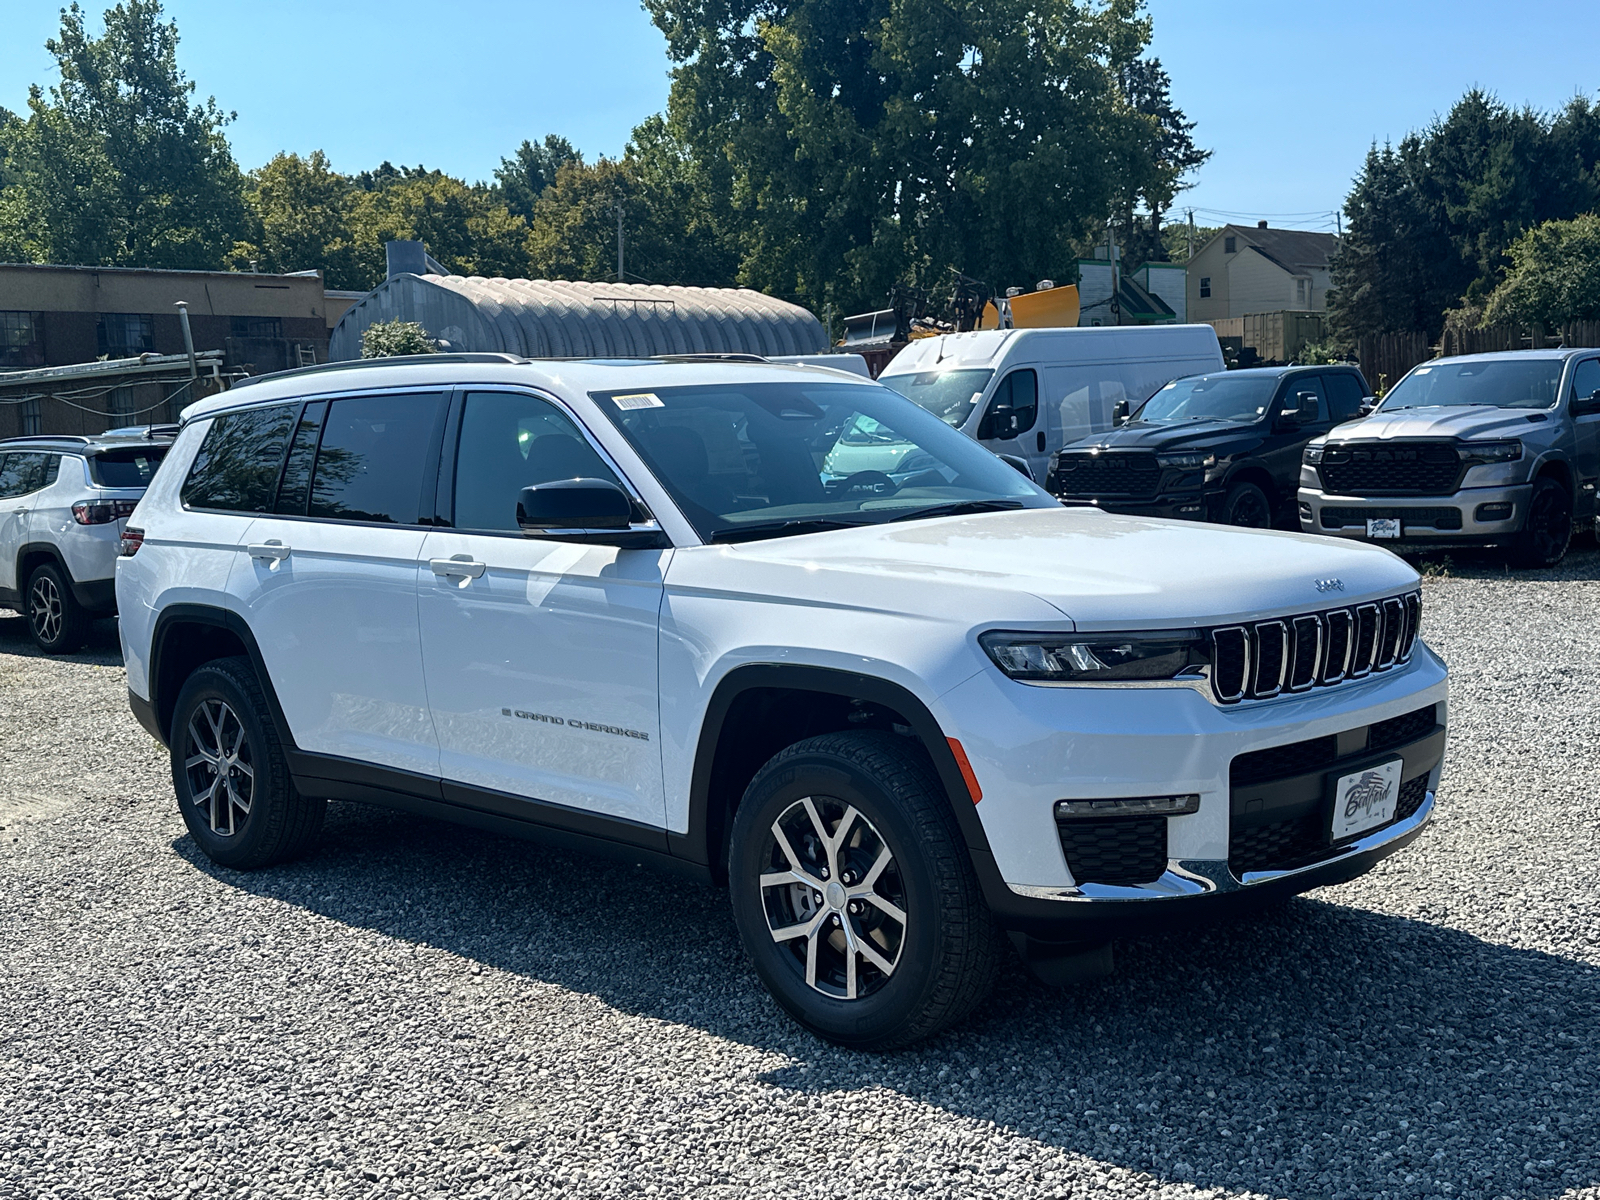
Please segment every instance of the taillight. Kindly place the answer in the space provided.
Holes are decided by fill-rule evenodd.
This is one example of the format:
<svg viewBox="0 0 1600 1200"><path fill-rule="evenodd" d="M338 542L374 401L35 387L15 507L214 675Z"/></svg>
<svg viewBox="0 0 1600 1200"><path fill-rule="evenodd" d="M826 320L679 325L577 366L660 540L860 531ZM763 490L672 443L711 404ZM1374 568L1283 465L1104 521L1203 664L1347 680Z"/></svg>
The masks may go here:
<svg viewBox="0 0 1600 1200"><path fill-rule="evenodd" d="M130 516L136 507L138 501L122 499L81 502L73 505L72 510L75 521L81 525L92 525L103 524Z"/></svg>
<svg viewBox="0 0 1600 1200"><path fill-rule="evenodd" d="M126 527L121 535L119 545L119 555L126 557L131 557L136 554L142 545L144 534L143 530L133 527Z"/></svg>

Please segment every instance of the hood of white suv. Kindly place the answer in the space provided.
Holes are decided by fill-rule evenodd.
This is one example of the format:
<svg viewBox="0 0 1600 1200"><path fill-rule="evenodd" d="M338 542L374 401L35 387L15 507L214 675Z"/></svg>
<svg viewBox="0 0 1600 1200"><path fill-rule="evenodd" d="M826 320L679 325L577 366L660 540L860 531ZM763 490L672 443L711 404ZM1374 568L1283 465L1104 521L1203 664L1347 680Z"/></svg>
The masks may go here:
<svg viewBox="0 0 1600 1200"><path fill-rule="evenodd" d="M1499 438L1525 435L1548 423L1550 414L1538 410L1508 409L1486 406L1436 406L1398 409L1392 412L1379 411L1364 419L1337 427L1327 437L1328 442L1425 438Z"/></svg>
<svg viewBox="0 0 1600 1200"><path fill-rule="evenodd" d="M969 618L973 625L1023 618L1017 601L1032 596L1069 618L1081 629L1191 627L1330 608L1414 587L1419 577L1402 559L1379 547L1296 534L1112 515L1091 508L1058 508L918 520L687 551L687 557L719 556L715 569L691 571L699 587L716 580L716 590L834 605L915 613L937 607L930 615Z"/></svg>

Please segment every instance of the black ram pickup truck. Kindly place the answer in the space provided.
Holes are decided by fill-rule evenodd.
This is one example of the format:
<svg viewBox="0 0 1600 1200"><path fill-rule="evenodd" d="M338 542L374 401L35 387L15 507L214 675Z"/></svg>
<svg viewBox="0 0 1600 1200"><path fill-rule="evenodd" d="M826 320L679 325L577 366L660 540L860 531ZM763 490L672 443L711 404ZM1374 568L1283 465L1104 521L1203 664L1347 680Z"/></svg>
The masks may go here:
<svg viewBox="0 0 1600 1200"><path fill-rule="evenodd" d="M1359 418L1373 401L1363 375L1353 366L1286 367L1248 369L1182 378L1166 384L1130 414L1118 403L1114 428L1067 445L1052 457L1046 487L1066 504L1092 505L1120 513L1206 521L1242 526L1300 528L1295 505L1303 450L1308 442L1344 422Z"/></svg>

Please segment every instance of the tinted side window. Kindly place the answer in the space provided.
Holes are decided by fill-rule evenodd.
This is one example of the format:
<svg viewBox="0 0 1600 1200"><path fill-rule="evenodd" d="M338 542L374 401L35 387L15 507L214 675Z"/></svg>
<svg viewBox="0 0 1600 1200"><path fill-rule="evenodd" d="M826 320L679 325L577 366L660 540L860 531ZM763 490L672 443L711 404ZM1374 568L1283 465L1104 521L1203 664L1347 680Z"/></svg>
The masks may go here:
<svg viewBox="0 0 1600 1200"><path fill-rule="evenodd" d="M257 513L270 512L291 428L298 405L280 405L221 415L213 420L180 493L183 504L191 508Z"/></svg>
<svg viewBox="0 0 1600 1200"><path fill-rule="evenodd" d="M120 450L104 451L90 458L92 475L98 485L110 488L143 488L148 486L166 453L166 447L141 447Z"/></svg>
<svg viewBox="0 0 1600 1200"><path fill-rule="evenodd" d="M327 408L327 402L314 402L306 405L299 422L288 456L274 512L282 514L305 515L308 503L313 465Z"/></svg>
<svg viewBox="0 0 1600 1200"><path fill-rule="evenodd" d="M46 467L50 456L42 453L14 453L7 456L0 465L0 497L14 497L28 494L45 486Z"/></svg>
<svg viewBox="0 0 1600 1200"><path fill-rule="evenodd" d="M308 514L313 517L405 524L419 524L424 480L432 439L443 412L445 397L441 394L399 394L345 398L331 402L315 463Z"/></svg>
<svg viewBox="0 0 1600 1200"><path fill-rule="evenodd" d="M1301 393L1311 393L1316 399L1315 406L1302 401L1302 418L1307 424L1327 421L1328 405L1321 378L1315 374L1290 378L1284 386L1282 403L1289 403L1294 396Z"/></svg>
<svg viewBox="0 0 1600 1200"><path fill-rule="evenodd" d="M1591 359L1578 363L1574 375L1574 398L1587 399L1600 390L1600 359Z"/></svg>
<svg viewBox="0 0 1600 1200"><path fill-rule="evenodd" d="M567 478L597 478L616 482L614 474L563 412L537 397L508 393L476 393L468 395L462 416L456 475L454 525L461 529L520 531L516 518L517 501L523 487ZM658 431L659 450L671 449L665 431ZM669 427L675 437L684 434L683 427ZM703 464L707 457L703 446L698 451Z"/></svg>
<svg viewBox="0 0 1600 1200"><path fill-rule="evenodd" d="M1354 419L1359 416L1360 404L1365 395L1361 381L1353 374L1341 372L1322 376L1324 388L1331 412L1331 421L1336 424Z"/></svg>

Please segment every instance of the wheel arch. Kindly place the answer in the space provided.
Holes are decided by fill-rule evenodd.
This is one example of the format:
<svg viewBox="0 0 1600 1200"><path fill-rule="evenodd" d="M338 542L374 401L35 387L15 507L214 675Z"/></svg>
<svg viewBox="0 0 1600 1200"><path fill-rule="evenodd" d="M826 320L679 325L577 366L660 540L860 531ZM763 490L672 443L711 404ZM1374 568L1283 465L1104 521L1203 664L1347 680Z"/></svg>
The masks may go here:
<svg viewBox="0 0 1600 1200"><path fill-rule="evenodd" d="M1266 467L1257 459L1249 458L1243 460L1231 467L1224 478L1224 487L1231 488L1240 483L1252 483L1261 488L1271 503L1280 499L1278 488Z"/></svg>
<svg viewBox="0 0 1600 1200"><path fill-rule="evenodd" d="M818 734L864 727L903 726L928 755L949 800L969 850L989 856L989 847L961 770L941 726L926 705L904 686L874 676L832 668L787 664L747 664L730 671L715 687L701 724L691 775L687 834L668 834L673 854L706 867L717 882L725 882L727 842L734 813L750 781L764 763L786 746ZM852 714L865 714L865 720L852 720Z"/></svg>
<svg viewBox="0 0 1600 1200"><path fill-rule="evenodd" d="M1576 477L1571 464L1563 456L1547 455L1538 462L1532 475L1531 482L1544 478L1552 478L1566 488L1574 503L1575 511L1578 498Z"/></svg>
<svg viewBox="0 0 1600 1200"><path fill-rule="evenodd" d="M25 591L27 581L33 570L46 563L55 564L64 574L69 588L75 581L58 547L48 542L30 542L22 545L18 550L16 564L16 578L19 595Z"/></svg>
<svg viewBox="0 0 1600 1200"><path fill-rule="evenodd" d="M222 607L195 604L174 604L162 611L152 632L148 678L151 694L149 698L163 742L170 743L172 717L182 685L197 668L217 659L242 655L249 659L265 694L278 737L286 749L292 750L295 745L254 635L242 615Z"/></svg>

